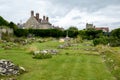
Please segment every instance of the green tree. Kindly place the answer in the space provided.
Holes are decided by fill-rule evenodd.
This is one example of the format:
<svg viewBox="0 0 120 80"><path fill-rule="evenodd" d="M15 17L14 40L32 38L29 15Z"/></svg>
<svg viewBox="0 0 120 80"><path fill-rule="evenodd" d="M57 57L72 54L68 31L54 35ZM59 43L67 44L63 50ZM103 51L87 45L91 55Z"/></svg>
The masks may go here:
<svg viewBox="0 0 120 80"><path fill-rule="evenodd" d="M93 40L93 43L95 46L99 44L107 45L109 42L109 38L104 36L103 37L97 38Z"/></svg>
<svg viewBox="0 0 120 80"><path fill-rule="evenodd" d="M12 22L11 22L7 25L14 30L18 29L17 28L16 24L15 24Z"/></svg>
<svg viewBox="0 0 120 80"><path fill-rule="evenodd" d="M110 42L110 45L115 47L120 46L120 28L119 28L112 30L110 34L110 40L109 38Z"/></svg>
<svg viewBox="0 0 120 80"><path fill-rule="evenodd" d="M103 36L103 34L102 30L88 29L90 30L87 30L85 31L86 39L91 40L97 38L101 38L99 37Z"/></svg>
<svg viewBox="0 0 120 80"><path fill-rule="evenodd" d="M67 30L65 30L64 34L69 36L70 37L77 37L78 33L78 28L74 26L69 27Z"/></svg>
<svg viewBox="0 0 120 80"><path fill-rule="evenodd" d="M115 29L111 31L111 36L116 38L120 38L120 28L116 29Z"/></svg>
<svg viewBox="0 0 120 80"><path fill-rule="evenodd" d="M72 26L67 29L70 31L78 31L78 28L74 26Z"/></svg>
<svg viewBox="0 0 120 80"><path fill-rule="evenodd" d="M8 26L9 23L2 17L0 15L0 26Z"/></svg>

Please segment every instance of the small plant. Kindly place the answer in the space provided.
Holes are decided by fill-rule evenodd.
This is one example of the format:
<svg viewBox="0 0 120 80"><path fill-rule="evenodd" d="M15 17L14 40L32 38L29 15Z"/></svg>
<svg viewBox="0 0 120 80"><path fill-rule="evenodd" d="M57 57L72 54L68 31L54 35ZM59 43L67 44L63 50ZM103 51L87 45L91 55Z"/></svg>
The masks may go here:
<svg viewBox="0 0 120 80"><path fill-rule="evenodd" d="M43 59L52 58L52 55L48 53L44 54L40 53L33 56L35 57L32 58L39 59Z"/></svg>
<svg viewBox="0 0 120 80"><path fill-rule="evenodd" d="M83 41L83 40L81 36L77 36L76 40L75 38L75 43L82 43Z"/></svg>
<svg viewBox="0 0 120 80"><path fill-rule="evenodd" d="M64 54L69 55L69 53L67 52Z"/></svg>

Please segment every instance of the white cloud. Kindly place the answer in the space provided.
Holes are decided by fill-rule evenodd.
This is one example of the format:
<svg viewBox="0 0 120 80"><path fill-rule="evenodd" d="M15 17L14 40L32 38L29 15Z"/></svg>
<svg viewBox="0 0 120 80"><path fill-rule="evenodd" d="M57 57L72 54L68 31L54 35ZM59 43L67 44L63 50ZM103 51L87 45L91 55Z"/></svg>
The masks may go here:
<svg viewBox="0 0 120 80"><path fill-rule="evenodd" d="M90 13L85 10L80 10L76 8L73 8L71 11L61 18L58 19L58 22L55 22L56 26L57 25L67 26L65 27L67 28L72 25L78 26L79 29L81 29L85 28L85 23L92 23L96 25L97 26L101 26L105 27L103 26L110 27L112 30L115 26L111 24L114 23L115 23L120 21L120 15L119 17L120 11L120 6L108 6L106 7L101 9L95 12L91 13ZM76 19L72 19L75 17L80 17Z"/></svg>
<svg viewBox="0 0 120 80"><path fill-rule="evenodd" d="M82 12L75 8L74 8L64 16L58 19L57 18L57 22L55 22L55 24L60 26L64 26L64 28L67 28L71 26L77 26L79 28L83 28L78 26L82 26L80 25L84 26L83 25L85 21L83 18L83 16L87 13Z"/></svg>
<svg viewBox="0 0 120 80"><path fill-rule="evenodd" d="M54 25L61 26L65 28L67 28L70 26L76 26L80 29L86 28L85 27L86 22L90 23L94 23L97 26L107 26L111 28L111 29L118 28L114 26L120 26L119 21L120 23L120 6L118 5L116 5L120 3L120 1L118 0L111 0L111 2L109 1L108 0L103 3L99 3L102 1L91 0L91 1L86 0L84 1L74 0L76 1L65 0L67 1L61 0L62 1L52 0L17 0L0 0L0 16L2 16L6 19L10 21L12 21L16 23L20 22L21 19L24 23L30 16L30 11L33 10L36 12L39 12L41 17L44 15L49 16L50 18L50 22L54 24ZM65 4L68 3L70 4ZM105 0L101 0L103 1Z"/></svg>

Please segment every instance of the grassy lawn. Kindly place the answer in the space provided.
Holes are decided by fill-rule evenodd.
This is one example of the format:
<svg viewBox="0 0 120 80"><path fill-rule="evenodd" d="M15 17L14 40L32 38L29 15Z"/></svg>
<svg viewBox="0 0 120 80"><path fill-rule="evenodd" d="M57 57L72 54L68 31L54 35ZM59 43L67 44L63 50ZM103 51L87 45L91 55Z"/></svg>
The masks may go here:
<svg viewBox="0 0 120 80"><path fill-rule="evenodd" d="M7 59L12 61L16 64L24 67L27 71L27 72L19 76L14 76L19 80L116 80L107 68L104 62L102 62L102 58L98 55L90 55L86 53L97 53L93 51L86 51L84 50L85 46L82 44L78 45L77 48L79 49L75 50L72 49L77 47L75 46L71 47L67 49L61 50L63 49L59 49L60 53L58 55L54 55L51 59L45 59L41 60L37 59L33 59L31 54L28 54L26 48L30 46L34 46L40 49L56 49L59 44L61 44L56 41L48 41L50 42L40 43L35 43L30 45L24 46L25 47L19 49L3 50L1 48L0 53L0 59ZM68 52L71 55L67 55L64 53ZM87 46L86 48L92 48L88 46Z"/></svg>

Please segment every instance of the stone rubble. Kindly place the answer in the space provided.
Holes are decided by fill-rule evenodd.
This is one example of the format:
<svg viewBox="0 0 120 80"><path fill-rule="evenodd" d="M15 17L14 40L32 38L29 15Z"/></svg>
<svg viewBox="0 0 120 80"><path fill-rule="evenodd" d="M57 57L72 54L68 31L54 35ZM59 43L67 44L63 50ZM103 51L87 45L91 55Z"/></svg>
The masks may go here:
<svg viewBox="0 0 120 80"><path fill-rule="evenodd" d="M47 49L45 50L35 51L34 50L33 55L40 54L48 54L49 53L54 55L58 53L59 53L59 51L55 49Z"/></svg>
<svg viewBox="0 0 120 80"><path fill-rule="evenodd" d="M3 76L7 76L18 75L25 71L26 70L22 67L16 66L15 64L8 60L2 59L0 61L0 75Z"/></svg>
<svg viewBox="0 0 120 80"><path fill-rule="evenodd" d="M59 49L64 49L73 45L69 43L64 43L63 45L59 45L58 48Z"/></svg>

